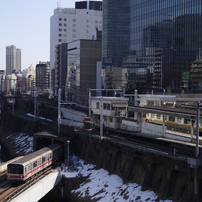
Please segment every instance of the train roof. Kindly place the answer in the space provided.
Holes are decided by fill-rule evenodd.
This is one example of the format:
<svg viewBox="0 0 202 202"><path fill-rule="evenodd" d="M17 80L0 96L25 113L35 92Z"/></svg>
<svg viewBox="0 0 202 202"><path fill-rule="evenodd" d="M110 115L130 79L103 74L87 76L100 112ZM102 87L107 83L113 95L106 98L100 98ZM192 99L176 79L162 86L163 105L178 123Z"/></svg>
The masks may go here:
<svg viewBox="0 0 202 202"><path fill-rule="evenodd" d="M15 161L14 161L11 163L9 164L20 164L27 165L34 161L39 159L43 156L46 156L47 155L54 150L60 146L60 145L56 143L47 147L45 147L30 154L25 156L22 158L18 159Z"/></svg>

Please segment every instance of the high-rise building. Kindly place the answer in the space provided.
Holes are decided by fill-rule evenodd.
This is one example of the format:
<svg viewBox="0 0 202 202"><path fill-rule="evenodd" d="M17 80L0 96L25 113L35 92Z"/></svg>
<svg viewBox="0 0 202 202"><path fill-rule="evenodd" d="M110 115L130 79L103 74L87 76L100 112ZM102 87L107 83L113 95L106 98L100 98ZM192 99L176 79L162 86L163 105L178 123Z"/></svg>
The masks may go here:
<svg viewBox="0 0 202 202"><path fill-rule="evenodd" d="M10 75L13 71L21 71L21 49L18 49L13 45L9 46L6 46L6 75Z"/></svg>
<svg viewBox="0 0 202 202"><path fill-rule="evenodd" d="M96 29L101 30L102 30L102 2L90 1L84 1L80 2L76 2L75 4L75 8L61 8L59 7L54 10L54 14L50 19L50 69L54 68L55 64L55 46L62 43L67 43L80 39L89 39L89 33L96 30Z"/></svg>
<svg viewBox="0 0 202 202"><path fill-rule="evenodd" d="M143 92L148 90L172 92L180 92L182 91L193 92L202 88L191 84L192 81L190 75L191 69L201 56L202 40L202 2L195 0L191 1L187 0L182 1L178 0L125 0L103 0L103 37L102 53L105 79L103 78L104 87L112 88L116 84L121 88L125 87L127 90L136 89ZM104 64L111 59L112 64ZM202 81L199 82L200 86Z"/></svg>

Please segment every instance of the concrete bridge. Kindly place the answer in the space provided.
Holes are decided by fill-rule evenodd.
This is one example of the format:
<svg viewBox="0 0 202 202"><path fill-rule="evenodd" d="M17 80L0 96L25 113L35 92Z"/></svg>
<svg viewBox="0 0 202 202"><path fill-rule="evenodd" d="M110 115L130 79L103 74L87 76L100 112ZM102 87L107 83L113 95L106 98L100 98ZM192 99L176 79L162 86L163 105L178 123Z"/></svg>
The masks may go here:
<svg viewBox="0 0 202 202"><path fill-rule="evenodd" d="M60 172L55 170L45 177L34 184L29 188L24 191L11 201L14 202L20 202L24 201L29 202L34 202L38 201L42 198L50 191L59 183L60 183L62 178Z"/></svg>

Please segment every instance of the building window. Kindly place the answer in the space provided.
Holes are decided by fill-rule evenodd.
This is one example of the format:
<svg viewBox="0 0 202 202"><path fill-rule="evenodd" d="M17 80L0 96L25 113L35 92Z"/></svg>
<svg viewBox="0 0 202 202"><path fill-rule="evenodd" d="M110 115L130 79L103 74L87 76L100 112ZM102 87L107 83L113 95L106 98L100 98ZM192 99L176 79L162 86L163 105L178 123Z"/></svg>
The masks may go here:
<svg viewBox="0 0 202 202"><path fill-rule="evenodd" d="M98 23L97 19L96 21L95 19L95 23Z"/></svg>
<svg viewBox="0 0 202 202"><path fill-rule="evenodd" d="M110 110L110 104L107 104L107 110Z"/></svg>
<svg viewBox="0 0 202 202"><path fill-rule="evenodd" d="M86 20L87 23L89 23L89 20Z"/></svg>
<svg viewBox="0 0 202 202"><path fill-rule="evenodd" d="M62 21L62 18L59 18L59 21Z"/></svg>
<svg viewBox="0 0 202 202"><path fill-rule="evenodd" d="M62 36L62 34L59 34L59 36Z"/></svg>
<svg viewBox="0 0 202 202"><path fill-rule="evenodd" d="M66 26L66 23L63 25Z"/></svg>
<svg viewBox="0 0 202 202"><path fill-rule="evenodd" d="M66 38L65 40L64 38L63 42L67 42Z"/></svg>
<svg viewBox="0 0 202 202"><path fill-rule="evenodd" d="M100 105L99 104L101 103L97 102L96 103L96 109L97 109L101 108L99 107Z"/></svg>
<svg viewBox="0 0 202 202"><path fill-rule="evenodd" d="M73 29L73 32L76 32L76 29Z"/></svg>
<svg viewBox="0 0 202 202"><path fill-rule="evenodd" d="M86 25L86 28L89 28L89 25Z"/></svg>
<svg viewBox="0 0 202 202"><path fill-rule="evenodd" d="M62 26L62 23L59 23L59 26Z"/></svg>
<svg viewBox="0 0 202 202"><path fill-rule="evenodd" d="M76 24L73 24L73 27L76 27Z"/></svg>
<svg viewBox="0 0 202 202"><path fill-rule="evenodd" d="M67 34L62 35L65 37L67 37Z"/></svg>
<svg viewBox="0 0 202 202"><path fill-rule="evenodd" d="M76 22L76 19L73 19L73 22Z"/></svg>
<svg viewBox="0 0 202 202"><path fill-rule="evenodd" d="M63 40L59 39L59 43L60 42Z"/></svg>
<svg viewBox="0 0 202 202"><path fill-rule="evenodd" d="M66 21L66 18L64 18L64 21Z"/></svg>
<svg viewBox="0 0 202 202"><path fill-rule="evenodd" d="M102 21L99 21L100 24L102 24Z"/></svg>
<svg viewBox="0 0 202 202"><path fill-rule="evenodd" d="M106 110L107 108L107 104L105 102L103 105L103 109Z"/></svg>
<svg viewBox="0 0 202 202"><path fill-rule="evenodd" d="M66 32L66 29L63 30Z"/></svg>
<svg viewBox="0 0 202 202"><path fill-rule="evenodd" d="M110 117L110 122L113 122L113 117Z"/></svg>
<svg viewBox="0 0 202 202"><path fill-rule="evenodd" d="M59 31L62 31L62 29L59 29Z"/></svg>
<svg viewBox="0 0 202 202"><path fill-rule="evenodd" d="M99 26L99 29L102 29L102 26Z"/></svg>
<svg viewBox="0 0 202 202"><path fill-rule="evenodd" d="M76 38L76 35L74 34L71 36L74 38Z"/></svg>
<svg viewBox="0 0 202 202"><path fill-rule="evenodd" d="M86 30L86 33L89 33L89 30Z"/></svg>

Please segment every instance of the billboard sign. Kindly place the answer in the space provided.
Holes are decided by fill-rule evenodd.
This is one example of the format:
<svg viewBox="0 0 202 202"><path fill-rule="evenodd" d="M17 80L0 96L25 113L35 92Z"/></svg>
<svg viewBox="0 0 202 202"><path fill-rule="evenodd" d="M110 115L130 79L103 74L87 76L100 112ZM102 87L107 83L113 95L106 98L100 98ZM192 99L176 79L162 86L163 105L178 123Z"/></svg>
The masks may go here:
<svg viewBox="0 0 202 202"><path fill-rule="evenodd" d="M112 66L113 64L113 58L102 58L102 65L105 66Z"/></svg>
<svg viewBox="0 0 202 202"><path fill-rule="evenodd" d="M182 79L189 79L190 77L190 73L188 72L182 72Z"/></svg>

